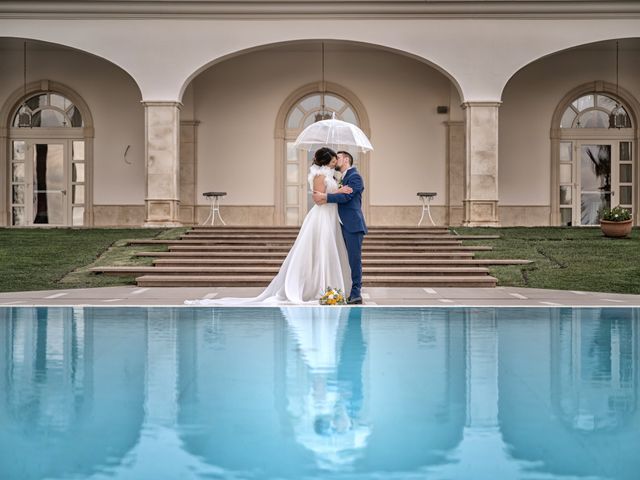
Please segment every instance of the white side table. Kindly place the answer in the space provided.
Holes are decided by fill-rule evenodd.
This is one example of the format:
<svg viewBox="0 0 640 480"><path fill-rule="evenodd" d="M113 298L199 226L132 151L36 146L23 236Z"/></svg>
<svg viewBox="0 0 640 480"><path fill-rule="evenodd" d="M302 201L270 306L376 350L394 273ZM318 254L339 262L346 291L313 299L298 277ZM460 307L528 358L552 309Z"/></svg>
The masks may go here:
<svg viewBox="0 0 640 480"><path fill-rule="evenodd" d="M202 195L209 200L211 209L209 215L203 223L205 226L209 221L211 225L215 225L216 214L222 224L226 225L220 214L219 206L221 197L228 195L226 192L206 192Z"/></svg>
<svg viewBox="0 0 640 480"><path fill-rule="evenodd" d="M435 223L431 215L430 210L430 201L438 194L435 192L418 192L417 195L422 201L423 206L422 210L422 214L417 226L420 226L424 218L426 213L431 223L431 224L435 226Z"/></svg>

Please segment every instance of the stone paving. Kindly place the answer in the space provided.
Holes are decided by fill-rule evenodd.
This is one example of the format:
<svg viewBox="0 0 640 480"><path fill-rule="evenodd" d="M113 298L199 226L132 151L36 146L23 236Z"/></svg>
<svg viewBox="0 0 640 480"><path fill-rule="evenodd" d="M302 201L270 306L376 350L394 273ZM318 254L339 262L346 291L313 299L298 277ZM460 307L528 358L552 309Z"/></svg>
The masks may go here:
<svg viewBox="0 0 640 480"><path fill-rule="evenodd" d="M495 288L363 288L365 306L437 306L442 307L465 306L552 307L557 306L613 307L640 306L640 295L634 295L503 287ZM133 286L118 287L0 293L0 306L182 306L185 299L257 296L262 291L262 287L220 287L198 288L155 287L143 288Z"/></svg>

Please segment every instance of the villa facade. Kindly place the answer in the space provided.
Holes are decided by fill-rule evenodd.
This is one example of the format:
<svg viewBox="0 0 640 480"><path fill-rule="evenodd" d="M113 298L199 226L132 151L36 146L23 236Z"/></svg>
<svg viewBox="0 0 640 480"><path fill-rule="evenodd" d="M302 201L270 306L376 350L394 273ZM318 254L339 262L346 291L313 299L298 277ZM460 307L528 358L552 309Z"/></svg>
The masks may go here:
<svg viewBox="0 0 640 480"><path fill-rule="evenodd" d="M640 107L640 4L636 2L502 1L498 2L442 1L333 2L298 0L291 2L129 2L25 1L0 3L0 226L165 226L201 223L210 212L204 191L226 191L221 210L226 223L240 225L299 225L310 206L306 184L309 154L293 149L292 140L320 114L335 113L337 117L357 124L369 135L375 151L355 156L367 187L363 204L370 225L416 225L422 212L416 192L437 192L431 211L438 225L502 226L595 225L600 207L618 204L631 209L637 226L640 201L638 158ZM620 106L630 119L622 128L609 128L609 114Z"/></svg>

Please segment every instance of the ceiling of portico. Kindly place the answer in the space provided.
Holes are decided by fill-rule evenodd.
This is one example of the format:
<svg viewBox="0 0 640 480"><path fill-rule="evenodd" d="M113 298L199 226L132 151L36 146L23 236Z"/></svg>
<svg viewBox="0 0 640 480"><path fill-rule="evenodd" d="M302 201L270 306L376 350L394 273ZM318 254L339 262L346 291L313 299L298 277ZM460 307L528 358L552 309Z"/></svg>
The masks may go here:
<svg viewBox="0 0 640 480"><path fill-rule="evenodd" d="M519 73L538 63L555 56L573 53L577 54L591 52L598 54L598 58L607 62L607 69L599 80L605 79L614 74L613 65L615 65L616 51L616 42L618 42L620 59L621 65L624 70L624 63L636 62L636 58L632 55L637 55L640 50L640 34L636 38L616 38L598 42L584 44L568 48L555 51L535 59L515 71L505 84L505 89L511 80L518 76Z"/></svg>
<svg viewBox="0 0 640 480"><path fill-rule="evenodd" d="M21 71L23 67L23 54L26 41L27 67L27 73L29 74L35 70L34 61L32 54L43 52L47 53L77 54L95 58L112 65L112 67L121 71L140 89L134 78L125 69L111 61L93 53L63 45L29 38L16 38L0 36L0 55L5 55L4 60L3 67L10 69L16 69ZM7 58L12 58L16 60L15 64L7 63ZM29 77L29 81L34 79ZM51 80L57 80L53 78Z"/></svg>
<svg viewBox="0 0 640 480"><path fill-rule="evenodd" d="M139 85L144 101L179 101L186 86L198 73L220 61L257 49L282 44L299 45L291 48L306 48L303 42L329 40L354 45L366 45L412 57L441 71L457 85L464 101L499 101L505 84L519 70L533 61L566 49L614 38L640 37L640 19L556 20L488 19L341 19L322 21L309 19L269 20L209 19L189 20L109 19L76 21L67 19L29 20L3 19L0 14L0 30L3 36L36 39L85 51L114 63L128 72Z"/></svg>
<svg viewBox="0 0 640 480"><path fill-rule="evenodd" d="M387 52L407 57L428 65L441 73L451 81L462 98L462 91L456 79L448 72L438 65L404 51L400 51L390 48L378 45L331 39L321 40L304 40L265 45L233 53L215 60L203 66L193 73L183 87L183 92L191 81L204 71L218 64L236 57L262 51L295 52L304 53L317 59L319 74L322 57L322 44L324 44L325 54L325 63L328 70L331 66L332 54L340 53L353 52L363 55L374 55L381 52Z"/></svg>

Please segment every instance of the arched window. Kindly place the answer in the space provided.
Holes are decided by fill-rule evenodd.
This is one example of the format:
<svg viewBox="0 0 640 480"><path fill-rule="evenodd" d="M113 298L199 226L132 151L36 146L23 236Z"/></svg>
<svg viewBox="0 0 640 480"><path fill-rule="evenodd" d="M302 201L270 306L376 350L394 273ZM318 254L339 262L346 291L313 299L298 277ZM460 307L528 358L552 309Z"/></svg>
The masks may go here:
<svg viewBox="0 0 640 480"><path fill-rule="evenodd" d="M19 127L28 126L36 128L63 128L82 127L84 126L81 113L77 107L67 98L57 93L40 93L29 98L20 106L14 116L12 124L13 127ZM30 125L24 125L21 121L21 115L27 114L31 117Z"/></svg>
<svg viewBox="0 0 640 480"><path fill-rule="evenodd" d="M87 215L90 204L90 177L85 122L79 107L64 94L54 91L36 91L22 100L9 116L9 176L10 224L14 226L52 225L61 226L82 226L87 224ZM84 105L89 127L91 123L90 113Z"/></svg>
<svg viewBox="0 0 640 480"><path fill-rule="evenodd" d="M355 125L359 125L358 119L352 107L344 100L335 95L329 94L324 94L324 113L322 110L322 94L318 93L306 97L299 102L290 112L287 119L286 128L290 130L302 131L302 130L316 121L321 120L320 116L324 115L330 118L333 113L335 113L336 118L351 123Z"/></svg>
<svg viewBox="0 0 640 480"><path fill-rule="evenodd" d="M564 129L573 128L609 128L609 116L618 103L609 96L597 93L584 95L573 101L565 111L562 117L560 127ZM629 118L628 111L626 116Z"/></svg>
<svg viewBox="0 0 640 480"><path fill-rule="evenodd" d="M333 117L359 126L359 119L354 109L346 100L335 94L329 93L324 93L324 110L322 103L323 94L318 92L310 94L301 99L290 109L285 121L285 173L284 177L285 189L284 207L285 215L285 225L300 225L308 210L314 205L307 184L307 171L311 163L313 152L303 152L294 148L294 142L298 135L308 126L317 121ZM358 152L351 152L354 158L354 165L358 167L360 158Z"/></svg>
<svg viewBox="0 0 640 480"><path fill-rule="evenodd" d="M628 105L624 105L610 94L599 92L588 92L576 97L566 99L561 105L567 105L564 109L556 112L556 123L560 112L559 124L554 125L554 154L557 167L553 188L555 199L551 203L557 217L557 224L568 226L595 225L599 224L599 216L602 209L619 205L630 210L634 211L635 183L635 151L634 133L630 123L626 128L609 128L609 115L618 106L625 110L628 119L632 119Z"/></svg>

